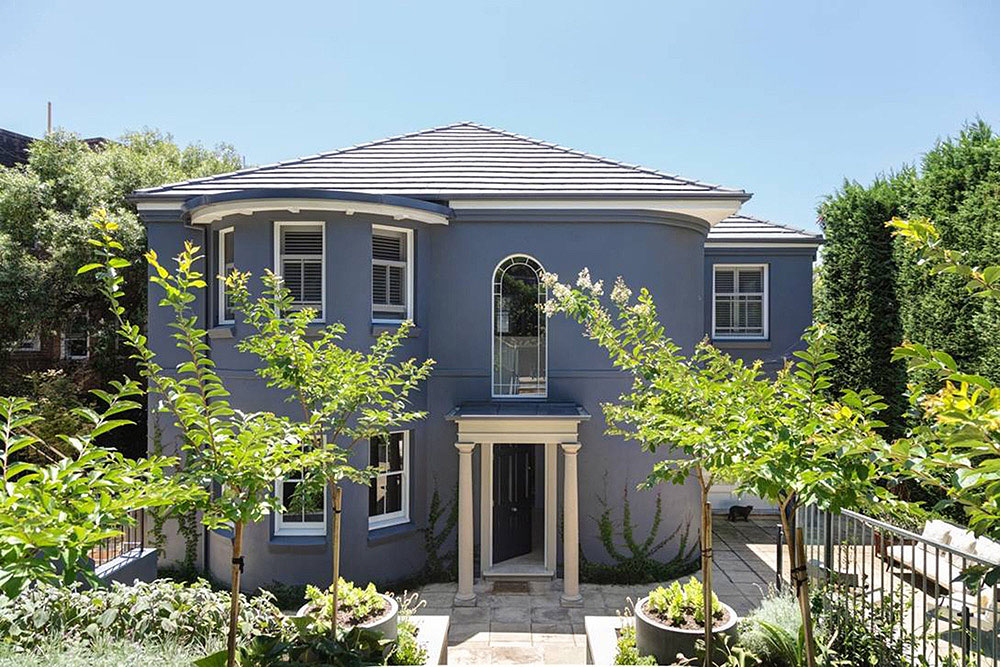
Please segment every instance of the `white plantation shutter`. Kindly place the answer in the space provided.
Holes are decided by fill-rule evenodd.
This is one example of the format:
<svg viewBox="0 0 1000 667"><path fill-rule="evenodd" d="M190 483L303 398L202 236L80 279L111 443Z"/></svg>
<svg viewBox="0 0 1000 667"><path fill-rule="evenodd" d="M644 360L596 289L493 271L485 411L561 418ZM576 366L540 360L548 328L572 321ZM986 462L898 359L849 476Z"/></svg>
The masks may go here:
<svg viewBox="0 0 1000 667"><path fill-rule="evenodd" d="M724 338L728 337L763 338L767 337L766 314L766 265L746 265L742 266L714 266L713 337Z"/></svg>
<svg viewBox="0 0 1000 667"><path fill-rule="evenodd" d="M317 310L319 319L323 318L323 296L324 292L323 275L324 250L322 225L297 225L281 224L279 233L280 253L279 270L285 285L292 297L295 309L310 308Z"/></svg>
<svg viewBox="0 0 1000 667"><path fill-rule="evenodd" d="M407 237L406 232L378 229L374 229L372 239L372 297L373 319L401 320L405 318L408 310L407 298L408 260Z"/></svg>

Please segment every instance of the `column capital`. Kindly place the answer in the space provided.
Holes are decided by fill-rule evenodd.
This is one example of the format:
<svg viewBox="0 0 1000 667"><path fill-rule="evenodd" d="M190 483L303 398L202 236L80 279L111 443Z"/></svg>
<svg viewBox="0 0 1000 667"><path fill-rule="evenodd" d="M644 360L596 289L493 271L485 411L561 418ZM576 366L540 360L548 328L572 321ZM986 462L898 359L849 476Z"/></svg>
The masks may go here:
<svg viewBox="0 0 1000 667"><path fill-rule="evenodd" d="M458 442L454 444L458 450L460 454L471 454L474 450L476 443L462 442Z"/></svg>
<svg viewBox="0 0 1000 667"><path fill-rule="evenodd" d="M559 443L565 455L576 455L579 450L580 450L581 446L579 443Z"/></svg>

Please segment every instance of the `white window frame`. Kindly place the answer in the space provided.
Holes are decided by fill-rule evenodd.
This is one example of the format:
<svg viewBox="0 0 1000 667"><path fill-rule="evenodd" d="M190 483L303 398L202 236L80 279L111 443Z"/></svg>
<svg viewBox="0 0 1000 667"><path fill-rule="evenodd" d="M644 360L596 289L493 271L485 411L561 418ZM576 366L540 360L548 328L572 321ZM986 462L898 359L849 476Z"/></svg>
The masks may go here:
<svg viewBox="0 0 1000 667"><path fill-rule="evenodd" d="M61 358L64 360L70 360L79 361L89 359L90 353L90 337L89 333L82 334L86 342L86 353L82 355L71 355L67 346L67 337L64 331L60 335L60 344Z"/></svg>
<svg viewBox="0 0 1000 667"><path fill-rule="evenodd" d="M218 272L217 280L218 284L217 297L218 301L217 308L217 323L220 325L229 325L235 323L235 317L231 318L225 318L225 302L227 290L225 279L227 275L225 265L225 240L227 236L231 236L231 240L235 242L234 231L235 227L227 227L218 231L218 262L217 266ZM234 261L235 259L235 245L234 247Z"/></svg>
<svg viewBox="0 0 1000 667"><path fill-rule="evenodd" d="M545 384L543 392L532 394L496 394L495 365L496 347L495 343L496 309L496 296L494 292L497 270L508 260L515 257L525 257L535 262L544 275L545 270L544 265L533 256L526 253L512 253L499 261L490 274L489 287L489 296L491 307L491 316L489 326L489 337L491 354L490 365L490 381L491 397L495 399L526 400L541 399L548 398L549 362L549 347L548 343L549 331L548 322L543 313L542 317L545 322L545 328L543 340L545 363ZM550 297L546 288L546 300Z"/></svg>
<svg viewBox="0 0 1000 667"><path fill-rule="evenodd" d="M286 227L298 226L302 227L313 226L320 226L322 231L322 242L323 250L321 256L321 274L322 278L321 293L321 307L317 318L312 322L321 323L325 322L327 305L326 297L327 293L327 244L326 221L274 221L273 230L273 245L274 253L273 262L275 275L281 276L281 228Z"/></svg>
<svg viewBox="0 0 1000 667"><path fill-rule="evenodd" d="M389 436L401 433L403 437L403 465L400 475L402 479L401 486L401 509L396 512L380 515L373 517L369 515L368 524L370 530L402 524L409 522L410 470L410 453L411 431L406 429L401 431L393 431L385 434ZM372 480L372 484L377 483L377 477ZM372 464L369 452L369 466Z"/></svg>
<svg viewBox="0 0 1000 667"><path fill-rule="evenodd" d="M718 340L769 340L769 265L765 263L743 263L741 264L712 264L712 338ZM716 277L719 270L733 270L737 272L734 276L734 285L738 287L738 270L759 270L762 269L762 333L758 335L750 334L717 334L716 316L717 308L717 300Z"/></svg>
<svg viewBox="0 0 1000 667"><path fill-rule="evenodd" d="M372 322L376 324L397 324L405 320L413 321L414 273L413 259L414 255L413 244L413 230L409 228L372 224L372 237L378 231L382 231L398 233L403 233L405 237L406 252L405 281L405 316L396 319L390 318L377 318L373 315L378 308L372 299ZM373 267L376 262L387 264L391 264L384 260L375 260L372 256L371 261ZM369 288L370 297L373 290L373 286L370 282Z"/></svg>
<svg viewBox="0 0 1000 667"><path fill-rule="evenodd" d="M36 333L29 337L27 337L15 343L8 348L12 353L34 353L41 352L41 339L40 335Z"/></svg>
<svg viewBox="0 0 1000 667"><path fill-rule="evenodd" d="M328 516L328 502L326 485L324 485L322 493L323 501L323 518L321 522L302 522L286 523L282 512L272 512L274 523L274 536L325 536ZM302 476L297 477L286 477L275 481L274 491L279 501L283 504L283 482L301 480Z"/></svg>

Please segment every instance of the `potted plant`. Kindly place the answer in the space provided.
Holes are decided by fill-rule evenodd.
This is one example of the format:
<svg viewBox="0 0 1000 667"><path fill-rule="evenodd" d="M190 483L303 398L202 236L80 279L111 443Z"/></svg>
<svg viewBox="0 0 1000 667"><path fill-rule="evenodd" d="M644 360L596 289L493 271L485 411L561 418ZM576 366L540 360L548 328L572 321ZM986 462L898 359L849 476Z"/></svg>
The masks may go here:
<svg viewBox="0 0 1000 667"><path fill-rule="evenodd" d="M674 664L679 653L688 658L695 658L697 641L704 637L706 630L704 586L693 576L685 586L676 580L667 588L660 586L635 604L635 642L639 655L653 655L659 664ZM724 646L735 643L738 617L732 608L719 601L715 595L711 594L711 623L713 639L721 639L723 635L728 636L728 641L715 641L714 657L721 660L725 658Z"/></svg>
<svg viewBox="0 0 1000 667"><path fill-rule="evenodd" d="M306 590L307 601L297 612L298 617L309 617L320 626L333 627L334 609L337 609L336 626L347 630L358 628L380 633L384 640L395 640L397 636L397 626L399 605L392 596L379 593L372 582L367 587L362 588L341 578L335 598L332 585L327 591L309 585Z"/></svg>

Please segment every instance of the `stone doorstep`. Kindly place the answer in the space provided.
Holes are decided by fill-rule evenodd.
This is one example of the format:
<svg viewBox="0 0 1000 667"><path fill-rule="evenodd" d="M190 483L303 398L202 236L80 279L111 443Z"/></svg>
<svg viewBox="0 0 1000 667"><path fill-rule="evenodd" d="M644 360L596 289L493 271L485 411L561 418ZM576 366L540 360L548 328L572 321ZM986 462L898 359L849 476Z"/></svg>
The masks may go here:
<svg viewBox="0 0 1000 667"><path fill-rule="evenodd" d="M472 646L476 645L487 646L489 643L489 624L485 623L466 624L456 623L450 625L448 636L448 642L450 646L460 645L465 646Z"/></svg>
<svg viewBox="0 0 1000 667"><path fill-rule="evenodd" d="M524 646L498 646L490 648L490 664L517 664L524 665L544 663L544 656L542 647Z"/></svg>
<svg viewBox="0 0 1000 667"><path fill-rule="evenodd" d="M587 616L585 620L586 644L586 664L613 665L615 656L617 652L617 630L621 627L622 621L621 617L601 616Z"/></svg>

